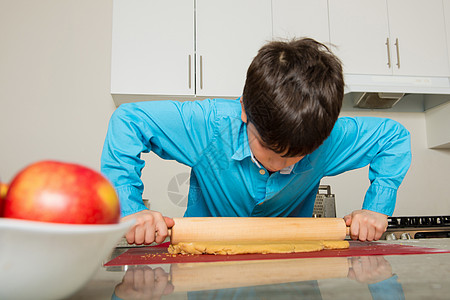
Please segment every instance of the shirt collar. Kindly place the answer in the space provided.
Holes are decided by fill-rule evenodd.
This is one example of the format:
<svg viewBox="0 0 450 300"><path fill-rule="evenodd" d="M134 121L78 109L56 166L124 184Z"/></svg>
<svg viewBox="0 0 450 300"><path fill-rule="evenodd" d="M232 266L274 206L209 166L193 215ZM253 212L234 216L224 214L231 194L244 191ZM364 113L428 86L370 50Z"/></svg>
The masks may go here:
<svg viewBox="0 0 450 300"><path fill-rule="evenodd" d="M239 142L238 144L239 146L231 158L240 162L246 158L250 157L253 162L260 168L262 168L261 164L258 162L251 151L249 144L246 123L243 123L243 126L241 128L240 133L238 137ZM291 174L291 172L296 173L300 172L299 165L303 165L308 169L312 168L306 155L301 161L295 164L284 168L280 170L280 174ZM306 164L301 162L307 160Z"/></svg>
<svg viewBox="0 0 450 300"><path fill-rule="evenodd" d="M296 174L305 172L310 170L313 169L313 168L310 161L310 155L306 155L298 162L294 165L290 166L292 167L292 173Z"/></svg>
<svg viewBox="0 0 450 300"><path fill-rule="evenodd" d="M288 166L284 168L279 171L281 175L282 174L290 174L293 170L296 165L295 163L294 165Z"/></svg>
<svg viewBox="0 0 450 300"><path fill-rule="evenodd" d="M248 137L247 132L247 128L246 123L242 122L242 125L239 132L238 138L238 142L237 144L238 146L232 157L232 159L240 161L248 157L252 157L251 151L249 145Z"/></svg>

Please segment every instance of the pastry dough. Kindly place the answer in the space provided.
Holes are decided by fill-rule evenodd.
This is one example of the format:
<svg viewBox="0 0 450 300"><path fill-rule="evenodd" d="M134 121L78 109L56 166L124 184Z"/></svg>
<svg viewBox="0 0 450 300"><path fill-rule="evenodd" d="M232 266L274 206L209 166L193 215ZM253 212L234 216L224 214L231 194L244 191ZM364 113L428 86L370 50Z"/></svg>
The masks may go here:
<svg viewBox="0 0 450 300"><path fill-rule="evenodd" d="M211 254L222 255L245 254L254 254L259 253L263 254L272 253L286 253L307 252L320 251L324 249L344 249L349 248L349 241L296 241L294 242L274 242L270 243L264 242L231 243L219 242L181 242L174 245L170 245L168 250L170 254Z"/></svg>

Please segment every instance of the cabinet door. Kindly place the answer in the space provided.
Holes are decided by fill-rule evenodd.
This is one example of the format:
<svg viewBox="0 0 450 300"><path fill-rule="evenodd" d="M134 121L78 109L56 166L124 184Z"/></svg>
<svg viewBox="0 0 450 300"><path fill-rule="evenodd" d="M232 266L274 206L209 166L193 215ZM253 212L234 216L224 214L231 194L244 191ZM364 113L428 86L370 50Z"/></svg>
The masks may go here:
<svg viewBox="0 0 450 300"><path fill-rule="evenodd" d="M387 75L392 74L392 69L388 66L389 60L387 42L389 35L386 0L329 0L330 41L336 46L334 51L339 58L343 61L344 67L344 73L351 74L364 74Z"/></svg>
<svg viewBox="0 0 450 300"><path fill-rule="evenodd" d="M153 0L114 0L113 5L113 23L111 89L113 94L193 95L195 90L194 81L194 1L176 0L157 1Z"/></svg>
<svg viewBox="0 0 450 300"><path fill-rule="evenodd" d="M447 50L448 55L447 56L449 60L449 65L450 63L450 0L443 0L444 10L444 15L446 32Z"/></svg>
<svg viewBox="0 0 450 300"><path fill-rule="evenodd" d="M248 66L260 47L270 40L272 35L271 10L271 0L197 0L196 11L196 22L197 26L196 47L197 51L196 62L196 94L202 96L214 96L237 97L241 95L245 81Z"/></svg>
<svg viewBox="0 0 450 300"><path fill-rule="evenodd" d="M313 1L309 0L272 0L273 37L275 40L284 39L291 39L305 37L309 37L326 44L329 43L328 9L327 0L317 0Z"/></svg>
<svg viewBox="0 0 450 300"><path fill-rule="evenodd" d="M391 45L391 51L394 62L393 70L395 75L443 76L450 75L447 52L446 33L442 0L388 0L389 22L390 27Z"/></svg>

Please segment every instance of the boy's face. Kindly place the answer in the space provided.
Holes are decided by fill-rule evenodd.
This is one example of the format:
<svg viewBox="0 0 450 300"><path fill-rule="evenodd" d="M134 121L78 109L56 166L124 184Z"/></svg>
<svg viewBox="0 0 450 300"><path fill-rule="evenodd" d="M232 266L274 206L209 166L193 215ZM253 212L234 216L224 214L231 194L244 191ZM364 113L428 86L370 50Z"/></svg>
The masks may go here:
<svg viewBox="0 0 450 300"><path fill-rule="evenodd" d="M301 160L305 156L293 157L283 157L283 154L276 153L265 146L260 137L254 125L250 121L247 125L247 129L249 144L251 150L254 156L258 161L261 164L270 172L275 172L279 171L284 168L292 165L296 163Z"/></svg>
<svg viewBox="0 0 450 300"><path fill-rule="evenodd" d="M242 99L241 100L241 108L242 106L241 118L244 123L247 123L247 131L249 143L250 148L254 156L258 161L261 164L270 172L275 172L279 171L284 168L292 165L300 161L304 156L292 157L283 157L283 154L277 153L265 146L260 136L255 127L252 123L248 121Z"/></svg>

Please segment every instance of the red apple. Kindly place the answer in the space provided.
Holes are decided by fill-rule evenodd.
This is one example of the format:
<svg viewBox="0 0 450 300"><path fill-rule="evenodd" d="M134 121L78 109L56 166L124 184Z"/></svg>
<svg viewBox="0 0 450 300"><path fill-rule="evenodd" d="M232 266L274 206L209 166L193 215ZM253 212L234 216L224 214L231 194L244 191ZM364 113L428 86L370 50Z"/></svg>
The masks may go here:
<svg viewBox="0 0 450 300"><path fill-rule="evenodd" d="M119 201L116 193L109 181L98 172L80 165L54 161L41 161L28 166L16 175L11 182L4 203L3 217L58 223L85 224L110 224L119 222L120 212Z"/></svg>
<svg viewBox="0 0 450 300"><path fill-rule="evenodd" d="M6 196L6 194L8 190L8 184L1 182L0 183L0 216L2 216L3 203Z"/></svg>

